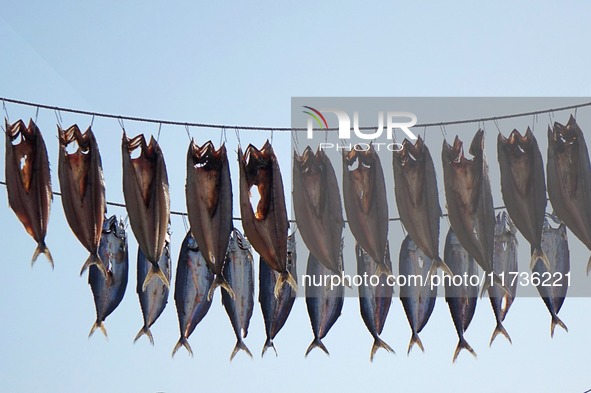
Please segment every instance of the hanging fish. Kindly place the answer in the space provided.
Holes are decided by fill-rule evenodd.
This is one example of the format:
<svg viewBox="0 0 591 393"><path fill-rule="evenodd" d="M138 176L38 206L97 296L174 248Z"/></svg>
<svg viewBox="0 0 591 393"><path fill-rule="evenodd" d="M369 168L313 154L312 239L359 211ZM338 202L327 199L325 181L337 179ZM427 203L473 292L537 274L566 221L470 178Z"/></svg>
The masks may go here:
<svg viewBox="0 0 591 393"><path fill-rule="evenodd" d="M493 201L488 171L488 167L484 153L484 130L478 130L473 139L469 151L473 158L465 159L462 141L456 136L452 147L444 140L442 155L446 199L450 224L461 244L487 274L493 271L494 238L495 218ZM483 287L482 294L490 284L487 279ZM495 274L495 282L500 279Z"/></svg>
<svg viewBox="0 0 591 393"><path fill-rule="evenodd" d="M286 209L284 192L281 174L276 156L268 140L260 151L252 145L248 146L244 154L239 146L238 155L240 175L240 202L242 223L245 234L254 249L272 269L280 274L274 290L275 296L279 297L283 284L287 282L297 292L297 283L287 268L287 238L289 226ZM253 186L257 186L260 197L255 214L250 201L250 190Z"/></svg>
<svg viewBox="0 0 591 393"><path fill-rule="evenodd" d="M549 285L539 285L536 287L551 315L551 337L553 337L556 325L558 325L568 332L568 328L558 316L558 314L564 302L567 292L569 284L570 262L570 255L567 236L566 227L563 223L556 219L552 220L560 224L558 228L554 228L549 224L548 219L544 221L542 237L542 248L548 258L550 265L550 269L547 269L542 260L538 259L533 267L532 271L538 274L543 284L547 279L550 276Z"/></svg>
<svg viewBox="0 0 591 393"><path fill-rule="evenodd" d="M518 272L517 248L518 244L516 235L517 229L505 211L496 215L494 254L493 264L495 274L505 277L505 282L509 291L505 291L498 283L495 283L488 288L489 297L496 321L496 326L491 337L489 345L490 347L498 334L504 335L511 344L512 342L510 336L502 324L514 300L516 293L517 282L511 278Z"/></svg>
<svg viewBox="0 0 591 393"><path fill-rule="evenodd" d="M101 262L98 256L98 252L106 209L105 188L101 159L96 140L90 127L83 134L76 124L65 130L58 126L59 148L58 171L63 209L68 223L78 240L90 253L80 272L81 276L88 266L95 265L103 275L107 274L108 265ZM73 153L68 153L67 149L72 144L77 144L77 150Z"/></svg>
<svg viewBox="0 0 591 393"><path fill-rule="evenodd" d="M137 240L140 249L152 266L147 272L142 287L145 291L153 278L158 277L167 288L169 284L167 276L158 266L164 251L170 217L170 205L169 188L166 167L161 149L156 140L152 137L147 145L143 133L129 140L124 130L122 142L123 170L123 191L131 228ZM132 153L139 148L141 154L136 158L131 158Z"/></svg>
<svg viewBox="0 0 591 393"><path fill-rule="evenodd" d="M395 195L401 222L414 241L430 260L434 261L431 273L436 273L437 268L441 268L448 274L452 274L440 257L439 252L440 218L442 214L440 206L434 164L428 148L419 136L414 146L409 140L405 139L400 150L393 152L393 164L395 184Z"/></svg>
<svg viewBox="0 0 591 393"><path fill-rule="evenodd" d="M10 125L6 119L6 143L5 172L8 201L10 206L24 226L27 232L37 243L37 247L33 255L31 264L34 264L40 254L44 254L53 268L53 259L45 243L45 239L53 194L52 194L49 164L46 147L40 130L31 119L27 128L22 120ZM18 144L13 143L19 138Z"/></svg>
<svg viewBox="0 0 591 393"><path fill-rule="evenodd" d="M464 338L464 334L468 328L474 314L476 306L478 294L478 286L471 286L467 281L458 286L446 280L445 285L446 301L448 304L450 311L459 339L453 358L454 363L462 349L466 349L476 358L476 353ZM469 277L473 275L478 275L478 266L475 262L475 260L464 248L455 234L452 228L450 228L446 238L444 254L444 258L454 275L463 276L466 272Z"/></svg>
<svg viewBox="0 0 591 393"><path fill-rule="evenodd" d="M188 216L193 235L205 259L216 278L211 288L210 299L216 287L220 286L233 296L232 290L224 278L222 271L231 231L233 227L232 218L232 188L225 144L216 151L211 140L200 147L191 141L188 151L187 162L186 199Z"/></svg>
<svg viewBox="0 0 591 393"><path fill-rule="evenodd" d="M128 256L127 237L124 225L122 221L118 221L115 215L109 218L103 220L102 234L98 251L99 259L107 273L105 275L97 266L91 265L89 269L89 275L88 279L93 295L96 311L97 318L89 334L89 338L99 328L107 338L107 334L104 324L105 319L118 307L124 296L128 281Z"/></svg>
<svg viewBox="0 0 591 393"><path fill-rule="evenodd" d="M265 325L266 339L261 356L263 356L268 348L272 348L277 353L273 340L284 325L292 309L296 296L296 291L291 285L287 286L281 286L278 297L275 292L276 285L280 278L280 274L269 267L265 260L261 257L259 263L259 300ZM296 264L297 260L295 240L295 234L291 234L287 240L287 261L286 266L289 272L295 279L297 276Z"/></svg>
<svg viewBox="0 0 591 393"><path fill-rule="evenodd" d="M388 230L388 210L386 190L383 172L380 160L372 143L365 152L357 145L351 150L343 153L343 185L344 203L348 222L352 233L359 244L378 265L378 273L391 274L384 262Z"/></svg>
<svg viewBox="0 0 591 393"><path fill-rule="evenodd" d="M549 266L547 256L541 251L541 240L545 211L547 202L546 197L546 188L544 170L542 158L536 139L528 127L524 136L514 129L507 139L499 132L497 146L501 180L501 190L507 211L515 225L531 245L534 250L532 254L530 268L539 257Z"/></svg>
<svg viewBox="0 0 591 393"><path fill-rule="evenodd" d="M179 322L180 332L180 337L172 352L173 357L181 346L185 347L191 356L193 356L193 352L189 344L188 339L198 325L208 312L212 302L208 295L209 291L213 284L214 276L208 266L202 253L201 253L197 243L189 230L182 243L176 272L176 276L174 298Z"/></svg>
<svg viewBox="0 0 591 393"><path fill-rule="evenodd" d="M358 275L364 277L378 277L377 285L363 285L359 286L359 292L360 310L363 321L374 339L374 342L370 354L370 360L372 361L378 349L382 348L389 352L394 353L393 349L379 337L383 330L392 300L393 290L393 286L388 284L388 277L384 274L377 276L377 265L361 247L356 243L357 271ZM389 246L387 243L386 250L385 264L391 271L392 267L390 257Z"/></svg>
<svg viewBox="0 0 591 393"><path fill-rule="evenodd" d="M323 265L310 253L308 258L307 265L306 274L311 280L306 287L306 304L314 336L313 340L306 352L306 357L315 348L319 348L328 355L330 355L322 340L328 333L341 314L344 301L344 287L343 283L333 288L330 279L326 282L325 278L333 275L334 273ZM341 255L339 271L342 271L342 257Z"/></svg>
<svg viewBox="0 0 591 393"><path fill-rule="evenodd" d="M152 263L147 259L140 248L138 248L137 273L137 285L136 290L138 294L144 320L144 324L134 339L134 344L142 335L146 335L153 346L154 342L153 337L151 333L150 328L162 313L167 304L169 292L169 286L158 280L151 280L146 283L145 279L154 268ZM164 248L160 259L158 262L158 268L166 278L166 282L170 282L171 270L169 243L168 239L166 239Z"/></svg>
<svg viewBox="0 0 591 393"><path fill-rule="evenodd" d="M548 128L548 154L547 173L548 193L554 212L558 217L587 248L591 251L591 166L588 152L583 132L577 124L572 114L566 126L556 122L552 129ZM591 270L591 257L587 265L587 276Z"/></svg>
<svg viewBox="0 0 591 393"><path fill-rule="evenodd" d="M252 354L243 341L246 337L248 333L248 329L254 306L254 270L253 259L250 245L238 230L234 229L229 244L226 263L225 261L223 273L232 289L235 296L232 298L228 292L222 292L222 302L229 317L237 339L237 342L229 360L232 360L239 351L243 349L252 359Z"/></svg>
<svg viewBox="0 0 591 393"><path fill-rule="evenodd" d="M403 305L412 333L408 348L408 355L415 344L424 352L424 347L418 335L426 325L433 311L435 305L437 294L437 286L426 285L432 265L432 261L413 241L408 234L403 241L401 246L399 262L399 273L401 277L404 277L406 285L401 285L400 292L400 299Z"/></svg>
<svg viewBox="0 0 591 393"><path fill-rule="evenodd" d="M344 223L339 189L335 171L325 152L319 148L315 155L311 148L307 147L301 157L294 151L293 172L293 200L295 216L298 228L304 242L309 250L322 264L333 272L338 273L341 246Z"/></svg>

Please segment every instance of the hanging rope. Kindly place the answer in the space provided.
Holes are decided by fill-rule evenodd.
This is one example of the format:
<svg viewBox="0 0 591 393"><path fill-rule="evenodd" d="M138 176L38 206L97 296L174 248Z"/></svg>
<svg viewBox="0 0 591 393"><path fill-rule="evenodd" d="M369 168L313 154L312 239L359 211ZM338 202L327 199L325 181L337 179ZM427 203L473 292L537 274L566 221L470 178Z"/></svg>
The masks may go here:
<svg viewBox="0 0 591 393"><path fill-rule="evenodd" d="M0 97L3 102L4 112L8 114L5 106L5 102L26 106L37 107L45 109L106 118L159 124L168 125L187 126L199 128L214 128L218 129L231 128L249 131L276 131L280 132L301 131L307 131L307 128L250 126L228 125L166 120L119 115L89 111L23 101L4 97ZM566 106L526 112L479 118L457 120L441 122L427 123L418 123L413 127L437 127L453 125L466 124L515 118L548 113L551 119L554 112L569 110L591 106L591 102L584 102L584 103ZM359 127L360 130L371 130L376 128L376 126L369 126L365 127ZM338 128L327 128L326 131L338 131Z"/></svg>

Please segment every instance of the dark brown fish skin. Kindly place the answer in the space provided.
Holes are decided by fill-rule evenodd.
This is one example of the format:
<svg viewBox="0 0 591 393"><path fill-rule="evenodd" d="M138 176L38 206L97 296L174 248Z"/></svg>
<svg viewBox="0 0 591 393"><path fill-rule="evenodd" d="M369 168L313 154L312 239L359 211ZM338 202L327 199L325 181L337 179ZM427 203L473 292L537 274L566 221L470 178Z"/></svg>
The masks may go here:
<svg viewBox="0 0 591 393"><path fill-rule="evenodd" d="M191 141L188 149L187 164L186 198L188 217L192 233L209 267L216 277L208 296L210 299L217 286L222 286L233 298L233 292L223 275L223 267L233 225L232 220L232 188L227 154L225 144L216 151L211 140L200 147Z"/></svg>
<svg viewBox="0 0 591 393"><path fill-rule="evenodd" d="M295 216L298 228L304 242L311 253L327 268L336 273L340 273L340 251L344 224L340 194L336 175L333 167L325 152L319 148L315 155L311 148L307 147L301 156L294 152L293 169L293 200Z"/></svg>
<svg viewBox="0 0 591 393"><path fill-rule="evenodd" d="M240 202L242 223L245 235L255 250L272 269L280 273L280 278L276 281L275 296L279 296L283 283L288 283L297 292L297 284L287 268L287 240L289 225L287 215L283 185L280 169L271 144L267 141L261 150L249 144L244 154L240 146L238 150L238 156L240 176ZM256 185L261 196L255 214L250 201L250 188Z"/></svg>
<svg viewBox="0 0 591 393"><path fill-rule="evenodd" d="M466 349L476 358L476 353L464 338L464 334L468 328L474 315L478 297L478 287L467 285L458 286L454 285L449 285L446 281L445 290L445 295L459 340L453 356L454 363L462 349ZM464 248L455 234L453 228L450 228L447 234L444 253L444 257L447 262L449 267L455 275L478 275L478 267L474 259Z"/></svg>
<svg viewBox="0 0 591 393"><path fill-rule="evenodd" d="M49 163L46 147L43 138L39 129L31 119L27 128L21 119L12 125L5 121L6 129L5 177L9 204L25 228L27 232L37 243L37 247L34 253L31 264L34 264L39 254L44 254L53 268L53 259L45 243L45 239L53 194L52 193ZM12 144L20 135L20 140L18 144ZM24 165L21 171L21 163L24 159Z"/></svg>
<svg viewBox="0 0 591 393"><path fill-rule="evenodd" d="M494 237L495 218L493 200L488 172L488 168L484 154L484 130L478 130L473 139L469 151L473 158L469 160L464 157L462 141L456 136L452 147L444 140L442 155L446 200L450 224L461 244L487 274L493 271ZM478 235L474 234L475 230Z"/></svg>
<svg viewBox="0 0 591 393"><path fill-rule="evenodd" d="M542 230L547 202L544 168L542 157L536 139L528 127L524 136L521 135L518 130L513 130L508 139L499 132L497 141L498 159L500 167L501 189L504 202L510 217L518 229L535 250L531 260L531 266L536 261L538 256L547 261L541 249Z"/></svg>
<svg viewBox="0 0 591 393"><path fill-rule="evenodd" d="M558 325L568 332L568 328L558 316L558 314L564 302L568 289L568 279L567 275L570 271L570 254L567 235L566 226L561 222L557 229L550 226L548 220L545 220L543 228L542 241L542 249L547 254L550 266L548 269L540 258L535 262L532 272L539 274L544 282L544 274L550 273L552 278L552 285L538 285L536 288L541 296L551 315L551 337L554 337L555 327ZM559 276L555 276L558 272Z"/></svg>
<svg viewBox="0 0 591 393"><path fill-rule="evenodd" d="M577 124L572 114L566 126L556 122L552 129L548 128L547 190L554 211L560 220L564 222L571 231L591 251L591 165L588 151L583 133ZM591 257L587 266L587 275L591 270Z"/></svg>
<svg viewBox="0 0 591 393"><path fill-rule="evenodd" d="M105 187L101 159L96 140L90 127L83 134L76 124L64 130L58 125L59 150L58 167L62 204L68 224L81 244L89 251L90 255L81 270L80 275L91 265L97 266L104 275L108 273L98 255L104 217L106 210ZM76 143L78 147L75 153L68 153L67 148L71 143Z"/></svg>
<svg viewBox="0 0 591 393"><path fill-rule="evenodd" d="M491 346L497 336L500 334L504 335L511 344L512 342L510 336L502 324L515 298L517 285L516 280L508 279L514 273L519 271L517 258L518 250L518 243L516 235L517 229L505 211L496 215L495 236L494 267L495 273L499 275L503 274L506 279L506 284L509 290L506 292L499 284L495 283L488 288L489 297L496 321L496 325L488 345Z"/></svg>
<svg viewBox="0 0 591 393"><path fill-rule="evenodd" d="M359 244L379 266L379 272L391 273L384 262L388 231L388 210L386 189L383 171L380 160L372 144L366 151L356 150L357 144L354 149L343 153L343 188L344 202L348 223L352 233ZM357 162L358 167L353 170L348 169Z"/></svg>
<svg viewBox="0 0 591 393"><path fill-rule="evenodd" d="M130 139L124 131L122 141L123 175L123 192L131 228L146 259L151 263L153 267L146 276L143 285L144 290L150 281L157 276L168 288L169 282L166 276L159 268L158 263L163 253L167 236L167 230L170 219L170 206L169 187L166 167L161 149L156 140L152 137L148 145L143 134ZM130 154L137 148L141 149L140 156L132 159Z"/></svg>
<svg viewBox="0 0 591 393"><path fill-rule="evenodd" d="M395 195L401 222L413 240L426 255L430 259L435 262L432 266L432 273L440 266L449 273L449 270L441 258L439 252L440 218L442 214L440 205L434 164L428 148L419 135L417 142L413 145L409 140L405 139L400 150L393 152L393 165L395 184Z"/></svg>

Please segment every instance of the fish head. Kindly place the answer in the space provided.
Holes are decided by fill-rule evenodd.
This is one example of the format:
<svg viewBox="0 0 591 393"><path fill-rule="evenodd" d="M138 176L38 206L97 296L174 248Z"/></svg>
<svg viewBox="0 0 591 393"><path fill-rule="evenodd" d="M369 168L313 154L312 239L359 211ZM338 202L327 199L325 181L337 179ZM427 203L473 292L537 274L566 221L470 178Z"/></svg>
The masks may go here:
<svg viewBox="0 0 591 393"><path fill-rule="evenodd" d="M239 149L239 159L245 174L247 186L249 190L254 186L256 186L260 196L255 215L256 220L264 220L269 212L272 197L273 181L273 163L276 158L273 149L268 140L260 151L252 145L248 146L243 156Z"/></svg>
<svg viewBox="0 0 591 393"><path fill-rule="evenodd" d="M373 147L370 143L370 148L366 150L358 149L359 145L356 145L352 150L343 153L344 163L346 166L346 176L348 176L354 192L360 204L362 211L367 214L372 203L375 190L376 176L377 155Z"/></svg>
<svg viewBox="0 0 591 393"><path fill-rule="evenodd" d="M495 235L499 235L508 234L514 235L517 233L517 229L506 211L497 214L495 224Z"/></svg>
<svg viewBox="0 0 591 393"><path fill-rule="evenodd" d="M132 166L136 180L140 189L145 205L148 206L152 195L152 183L157 174L157 170L159 165L163 160L162 152L158 143L152 136L147 144L144 135L140 134L130 139L126 135L124 130L122 145L124 154L127 154ZM139 155L132 159L132 155L139 148Z"/></svg>
<svg viewBox="0 0 591 393"><path fill-rule="evenodd" d="M327 194L325 190L326 184L326 162L328 159L323 150L318 149L315 155L309 145L302 155L294 154L294 168L298 173L303 184L303 188L308 200L317 216L320 216Z"/></svg>
<svg viewBox="0 0 591 393"><path fill-rule="evenodd" d="M70 174L80 198L84 197L88 183L88 173L89 171L94 138L90 126L84 134L80 130L78 126L75 124L64 130L58 124L58 136L60 147L60 152L65 158L66 171ZM75 150L69 154L68 150L72 151L71 146L75 146Z"/></svg>
<svg viewBox="0 0 591 393"><path fill-rule="evenodd" d="M208 211L212 216L215 212L218 204L222 170L227 161L227 152L224 144L216 151L211 140L207 142L202 146L198 146L192 140L189 147L189 159L192 164L192 168L193 174L197 177L199 186L206 191L202 195L207 196L205 201Z"/></svg>
<svg viewBox="0 0 591 393"><path fill-rule="evenodd" d="M6 134L7 140L11 144L6 147L12 149L12 151L16 166L19 170L22 185L27 194L30 189L34 174L34 166L36 158L36 154L38 141L41 136L39 129L31 118L27 127L21 119L11 125L6 119Z"/></svg>

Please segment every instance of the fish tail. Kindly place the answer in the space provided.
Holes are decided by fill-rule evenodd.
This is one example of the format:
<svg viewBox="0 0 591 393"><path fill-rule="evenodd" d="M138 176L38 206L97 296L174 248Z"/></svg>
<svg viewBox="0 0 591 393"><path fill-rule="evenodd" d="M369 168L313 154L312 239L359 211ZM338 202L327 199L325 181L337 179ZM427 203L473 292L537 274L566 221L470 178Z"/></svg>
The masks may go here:
<svg viewBox="0 0 591 393"><path fill-rule="evenodd" d="M587 267L586 271L588 277L591 272L591 255L588 261Z"/></svg>
<svg viewBox="0 0 591 393"><path fill-rule="evenodd" d="M168 278L167 278L162 270L156 265L152 265L151 269L148 272L143 283L142 290L143 291L145 291L147 287L150 282L151 281L156 278L159 278L162 282L167 288L170 286Z"/></svg>
<svg viewBox="0 0 591 393"><path fill-rule="evenodd" d="M193 352L189 343L186 337L182 336L181 336L178 341L173 350L171 355L173 358L176 353L181 347L181 346L186 348L191 357L194 357ZM140 331L141 335L142 331Z"/></svg>
<svg viewBox="0 0 591 393"><path fill-rule="evenodd" d="M409 355L412 349L415 344L420 348L423 353L425 352L424 347L420 338L416 332L413 332L408 347L407 355Z"/></svg>
<svg viewBox="0 0 591 393"><path fill-rule="evenodd" d="M81 269L80 274L81 277L85 271L91 266L96 266L100 271L103 275L105 277L107 277L107 270L104 264L101 260L98 255L94 254L91 254L85 262Z"/></svg>
<svg viewBox="0 0 591 393"><path fill-rule="evenodd" d="M250 351L243 341L243 340L239 338L236 344L230 357L231 362L236 355L240 350L241 350L245 351L251 358L253 357L252 353Z"/></svg>
<svg viewBox="0 0 591 393"><path fill-rule="evenodd" d="M511 338L501 322L498 322L493 332L489 343L489 348L493 343L496 337L500 334L501 334L506 337L508 341L512 344L512 342Z"/></svg>
<svg viewBox="0 0 591 393"><path fill-rule="evenodd" d="M271 348L274 350L276 356L278 356L277 351L271 338L267 338L267 340L266 340L262 350L261 357L263 357L268 349Z"/></svg>
<svg viewBox="0 0 591 393"><path fill-rule="evenodd" d="M106 329L102 321L97 320L93 325L89 333L88 338L90 338L94 333L99 328L104 335L107 340L108 340L108 337Z"/></svg>
<svg viewBox="0 0 591 393"><path fill-rule="evenodd" d="M306 358L308 356L311 351L315 348L319 348L329 356L330 356L330 353L320 339L316 337L309 346L305 354Z"/></svg>
<svg viewBox="0 0 591 393"><path fill-rule="evenodd" d="M52 268L53 271L54 267L54 263L53 258L49 250L45 244L46 243L38 243L38 244L34 252L31 262L31 266L33 266L41 254L45 255Z"/></svg>
<svg viewBox="0 0 591 393"><path fill-rule="evenodd" d="M294 292L297 292L297 284L291 273L288 271L284 271L286 272L281 273L276 282L274 290L275 298L278 299L280 295L282 287L286 283L290 285Z"/></svg>
<svg viewBox="0 0 591 393"><path fill-rule="evenodd" d="M392 272L390 268L387 265L383 264L378 264L375 275L378 277L379 277L382 275L388 276L386 277L392 276Z"/></svg>
<svg viewBox="0 0 591 393"><path fill-rule="evenodd" d="M428 273L428 276L435 275L437 274L437 270L440 269L447 275L453 277L454 274L444 261L440 258L435 258L437 259L434 259Z"/></svg>
<svg viewBox="0 0 591 393"><path fill-rule="evenodd" d="M568 328L567 327L561 319L555 314L553 316L552 314L551 329L551 337L553 338L554 336L555 328L557 325L561 327L567 332L568 332Z"/></svg>
<svg viewBox="0 0 591 393"><path fill-rule="evenodd" d="M230 285L225 278L218 274L215 279L210 288L208 292L208 301L211 301L212 298L215 291L215 290L218 286L224 289L232 299L235 299L235 295Z"/></svg>
<svg viewBox="0 0 591 393"><path fill-rule="evenodd" d="M491 284L489 280L485 279L480 292L480 298L482 299L484 295L488 290L491 286Z"/></svg>
<svg viewBox="0 0 591 393"><path fill-rule="evenodd" d="M455 363L460 352L464 349L468 351L475 357L477 357L477 354L464 338L462 336L459 341L454 353L453 358L453 362Z"/></svg>
<svg viewBox="0 0 591 393"><path fill-rule="evenodd" d="M140 330L136 336L134 340L134 343L138 341L138 340L141 336L146 335L148 338L151 344L154 345L154 340L151 332L149 328L145 326L143 326Z"/></svg>
<svg viewBox="0 0 591 393"><path fill-rule="evenodd" d="M370 355L370 361L374 362L373 361L374 357L376 353L379 348L382 348L391 353L395 353L395 351L385 342L380 338L376 337L373 344Z"/></svg>
<svg viewBox="0 0 591 393"><path fill-rule="evenodd" d="M550 263L547 256L543 250L539 248L535 248L533 253L532 253L530 265L530 268L532 271L534 267L537 262L538 259L540 259L548 271L551 271Z"/></svg>

